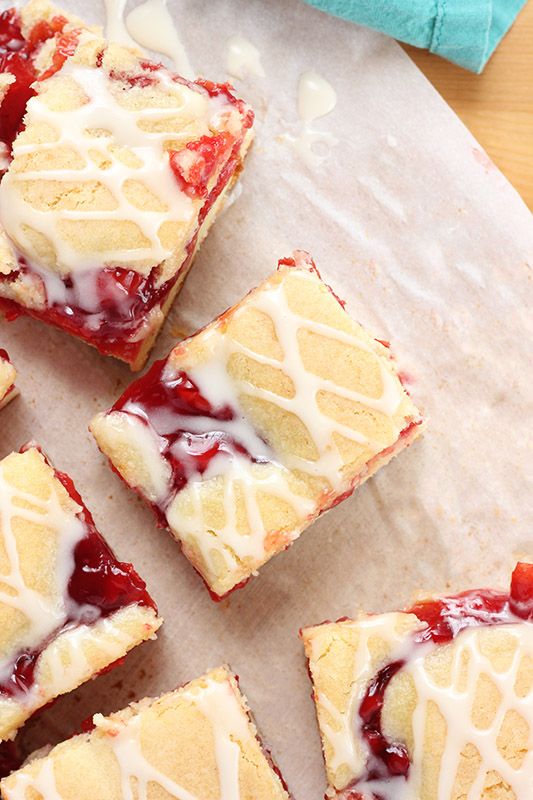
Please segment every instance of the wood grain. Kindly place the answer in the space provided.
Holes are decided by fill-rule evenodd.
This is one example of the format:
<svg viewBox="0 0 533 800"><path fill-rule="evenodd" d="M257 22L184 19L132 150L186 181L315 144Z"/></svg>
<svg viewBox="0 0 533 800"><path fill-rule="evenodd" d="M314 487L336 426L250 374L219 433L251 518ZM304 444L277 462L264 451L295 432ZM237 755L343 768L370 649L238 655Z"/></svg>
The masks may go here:
<svg viewBox="0 0 533 800"><path fill-rule="evenodd" d="M481 75L476 75L426 51L405 45L404 49L478 140L494 162L518 191L528 206L533 212L533 0L529 0L518 16L513 26L500 44Z"/></svg>

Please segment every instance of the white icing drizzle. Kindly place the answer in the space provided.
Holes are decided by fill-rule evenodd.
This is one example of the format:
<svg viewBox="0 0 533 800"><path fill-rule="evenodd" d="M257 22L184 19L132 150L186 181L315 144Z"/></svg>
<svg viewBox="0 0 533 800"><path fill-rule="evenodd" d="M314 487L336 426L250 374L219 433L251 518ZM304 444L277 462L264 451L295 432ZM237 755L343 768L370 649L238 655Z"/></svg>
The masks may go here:
<svg viewBox="0 0 533 800"><path fill-rule="evenodd" d="M91 676L94 670L87 657L86 652L92 646L97 647L99 652L104 652L107 658L106 663L110 664L122 656L132 646L132 637L120 629L115 619L109 617L105 617L92 624L82 624L70 629L61 632L60 640L47 648L43 653L40 668L49 667L51 678L51 689L54 696L64 693L83 679Z"/></svg>
<svg viewBox="0 0 533 800"><path fill-rule="evenodd" d="M220 682L208 677L205 686L198 686L180 691L177 697L189 700L211 724L214 736L215 756L219 782L219 800L239 800L239 761L241 745L253 738L246 717L240 706L229 681ZM148 800L148 784L156 783L177 800L203 800L198 796L190 793L148 761L141 748L142 711L127 721L107 719L98 714L94 717L97 732L103 731L107 734L102 740L114 753L120 770L121 800ZM28 786L40 792L44 800L65 800L56 787L53 755L43 760L38 774L34 778L23 772L17 774L16 784L8 792L8 800L24 800ZM132 785L132 779L135 779L135 795Z"/></svg>
<svg viewBox="0 0 533 800"><path fill-rule="evenodd" d="M164 247L159 237L159 229L163 222L188 223L195 214L193 202L180 189L170 167L164 147L167 140L179 138L179 134L143 130L140 125L179 117L185 120L196 120L200 125L200 135L209 133L210 127L227 109L219 97L210 101L203 95L175 82L163 71L154 73L163 96L172 97L173 106L129 109L120 104L110 91L111 81L102 70L75 64L68 59L59 74L71 76L82 88L88 99L87 103L70 111L52 111L38 95L30 99L27 108L27 124L39 122L49 125L58 132L59 140L37 144L15 144L13 148L14 157L32 152L40 152L64 147L74 150L84 161L83 169L44 169L34 172L16 173L12 170L5 175L0 187L0 217L8 233L26 253L35 258L31 243L20 226L26 225L45 234L52 243L57 255L57 263L59 271L72 272L99 267L105 264L135 266L136 262L148 261L152 267L170 256L173 251ZM39 210L24 201L17 187L17 182L30 180L97 182L104 185L116 200L118 207L105 211L57 209ZM59 234L58 225L62 220L91 220L128 220L133 222L149 243L147 247L127 250L102 250L95 253L83 253L76 250ZM127 180L140 181L159 199L164 210L148 211L135 207L126 199L122 187ZM125 146L140 159L143 165L133 169L113 156L111 149L113 145ZM96 151L105 157L108 167L102 170L91 157L89 151ZM108 131L109 135L95 137L86 133L94 128Z"/></svg>
<svg viewBox="0 0 533 800"><path fill-rule="evenodd" d="M106 37L109 41L114 42L123 46L137 50L136 42L132 39L128 32L124 23L124 11L127 4L128 0L104 0L106 15Z"/></svg>
<svg viewBox="0 0 533 800"><path fill-rule="evenodd" d="M18 774L16 784L9 791L8 797L13 800L27 800L26 789L31 787L34 791L39 793L45 800L63 800L57 789L55 778L54 763L52 758L45 758L37 775L33 777L23 772Z"/></svg>
<svg viewBox="0 0 533 800"><path fill-rule="evenodd" d="M34 650L53 633L66 617L65 601L68 583L74 567L73 552L76 545L87 532L83 524L75 515L76 509L69 513L63 509L53 486L48 500L44 501L32 494L14 488L5 478L2 465L0 463L0 513L2 538L11 569L6 575L0 575L0 587L8 586L15 594L0 588L0 602L22 613L27 618L29 626L17 643L17 649ZM52 597L46 597L25 584L17 545L16 526L17 519L48 527L57 534L57 551L55 573L56 591ZM12 667L12 654L0 663L0 680L6 679ZM21 507L20 501L31 503L32 509Z"/></svg>
<svg viewBox="0 0 533 800"><path fill-rule="evenodd" d="M260 61L260 52L253 44L243 37L239 35L234 35L227 39L227 53L226 70L229 74L242 80L246 73L252 74L261 77L265 77L265 72Z"/></svg>
<svg viewBox="0 0 533 800"><path fill-rule="evenodd" d="M481 757L481 765L465 800L478 800L482 793L488 771L495 770L511 788L518 800L529 797L533 789L533 744L531 739L533 727L533 694L531 690L523 699L515 693L514 688L522 657L527 653L533 657L533 626L518 623L505 626L506 633L516 638L517 646L509 667L503 672L497 672L479 646L480 630L468 629L457 636L451 672L451 685L443 688L435 684L425 669L423 653L410 660L406 668L414 681L418 702L413 714L414 750L411 769L404 796L406 800L415 797L420 784L427 705L430 700L437 704L447 726L446 744L440 767L437 800L447 800L451 797L462 751L467 744L473 744ZM527 721L530 729L529 749L519 769L515 769L499 752L496 742L505 714L513 709ZM479 729L474 726L471 719L472 704L478 682L482 675L488 675L502 697L489 728ZM465 688L461 691L459 686L465 655L468 656Z"/></svg>
<svg viewBox="0 0 533 800"><path fill-rule="evenodd" d="M229 461L224 457L214 456L201 480L191 480L184 491L192 503L193 510L191 515L184 513L181 507L182 498L180 492L169 506L166 513L169 526L180 536L191 537L200 548L204 561L214 569L213 550L221 555L229 569L233 570L239 560L252 558L256 563L264 559L266 533L257 498L258 491L272 495L284 501L293 508L300 521L312 516L316 506L311 500L294 493L287 482L287 470L277 464L270 466L251 465L247 456L236 456ZM222 476L223 489L224 526L205 528L201 489L203 482ZM242 491L250 533L243 535L237 529L236 493L238 488Z"/></svg>
<svg viewBox="0 0 533 800"><path fill-rule="evenodd" d="M160 409L144 412L142 405L130 400L124 406L122 412L114 412L108 424L112 426L118 414L130 414L144 419L152 432L155 448L159 447L158 435L179 430L201 433L220 431L228 434L254 457L266 463L254 463L244 454L220 454L212 458L203 474L190 474L185 488L169 501L165 511L170 528L180 537L194 540L207 564L213 568L213 551L221 555L231 571L239 560L250 558L259 563L264 557L267 534L261 515L258 499L259 492L277 497L293 508L297 518L297 527L312 518L317 510L314 501L291 489L291 472L297 470L327 480L334 493L350 490L351 483L343 476L344 463L333 439L334 432L369 447L372 455L382 450L383 445L336 421L321 411L317 398L319 391L327 391L385 414L390 420L394 439L400 432L391 422L402 400L402 391L396 378L365 340L295 314L290 308L281 282L278 286L268 287L251 296L235 313L234 319L246 309L257 309L270 317L284 355L281 361L260 354L222 333L216 325L204 336L202 344L207 354L201 365L187 370L189 376L214 409L229 405L234 411L234 420L223 422L202 416L181 418L175 413ZM369 397L308 372L302 361L297 335L302 328L374 355L380 370L383 393L377 398ZM293 455L275 455L256 432L241 407L239 398L243 394L265 400L300 417L316 447L319 457L314 461ZM227 366L230 356L241 352L257 362L282 370L293 382L295 393L289 400L265 388L259 388L247 382L238 382L229 376ZM206 482L216 478L223 479L224 524L207 528L203 520L202 489ZM249 534L237 531L237 490L242 495L248 519ZM191 471L196 468L180 442L171 447L172 454ZM133 426L128 432L128 438L136 449L146 450L146 445ZM174 367L168 362L162 377L165 382L176 377ZM309 270L299 270L298 275L301 281L318 280ZM189 500L189 508L185 510L184 495Z"/></svg>
<svg viewBox="0 0 533 800"><path fill-rule="evenodd" d="M488 628L465 628L447 647L454 647L450 681L444 686L436 684L426 669L426 658L440 645L430 642L413 646L409 633L395 633L395 623L399 615L389 614L359 621L355 625L360 635L353 675L352 691L346 712L342 714L321 691L316 693L318 707L329 713L336 723L337 731L321 719L321 729L333 751L327 763L334 773L345 764L354 776L360 775L364 765L366 745L360 739L360 725L356 715L369 682L377 671L370 669L369 636L376 635L385 640L391 649L387 662L406 660L402 672L410 674L416 690L417 702L412 715L413 748L408 776L382 781L357 782L355 788L364 797L375 793L387 800L418 800L422 784L427 707L430 701L436 704L446 724L445 746L441 761L435 800L450 800L464 749L469 744L475 747L482 762L464 800L480 800L488 773L495 770L519 800L530 796L533 785L533 690L524 697L517 696L514 688L522 659L526 654L533 659L533 626L520 622L497 626L516 641L516 647L509 666L503 671L496 671L489 658L481 651L480 638ZM528 723L530 731L528 750L519 769L513 767L498 751L497 739L506 714L512 710L516 712ZM472 708L478 682L483 674L490 678L501 698L490 725L484 729L476 728L472 720ZM320 650L312 640L314 680L318 678ZM466 678L462 689L460 683L466 664Z"/></svg>
<svg viewBox="0 0 533 800"><path fill-rule="evenodd" d="M331 133L316 130L312 123L331 112L335 108L337 101L336 93L331 85L318 73L311 71L306 71L300 76L298 92L298 112L302 125L301 130L298 136L285 132L280 139L290 145L304 162L311 168L317 167L329 156L315 152L314 145L324 145L328 150L339 142Z"/></svg>
<svg viewBox="0 0 533 800"><path fill-rule="evenodd" d="M328 760L330 769L335 772L343 765L347 765L352 774L357 774L362 767L363 755L354 735L355 726L354 717L366 690L367 685L374 673L371 667L370 639L383 639L394 653L390 660L396 660L405 645L405 633L398 632L399 614L394 612L360 620L354 623L359 635L358 645L354 664L351 694L344 712L339 711L323 692L315 689L317 705L327 711L336 723L337 730L321 719L321 729L332 748L332 754ZM313 675L315 683L319 676L320 668L319 656L321 655L315 641L311 640Z"/></svg>
<svg viewBox="0 0 533 800"><path fill-rule="evenodd" d="M343 462L333 440L333 433L339 433L347 439L373 447L376 453L383 447L362 434L324 414L318 405L317 396L320 391L328 391L353 402L362 404L386 415L391 421L401 402L401 393L397 380L375 353L371 346L358 337L344 333L330 326L299 316L290 309L284 289L281 283L278 287L259 293L248 306L267 314L274 324L276 335L284 354L282 361L260 355L245 346L225 337L228 356L233 352L243 352L258 362L280 369L292 379L295 391L294 397L284 398L266 389L256 387L247 383L242 385L243 392L276 404L281 408L297 414L305 426L317 448L319 456L314 462L290 454L284 458L289 468L302 470L312 475L325 477L335 491L341 488ZM307 371L302 360L297 335L301 328L327 338L373 354L379 366L383 388L381 396L376 399L346 388ZM299 279L311 281L315 280L310 272L299 272ZM399 429L394 429L394 438L399 434Z"/></svg>
<svg viewBox="0 0 533 800"><path fill-rule="evenodd" d="M178 73L188 80L194 80L196 75L190 63L184 46L178 34L172 17L167 8L166 0L146 0L131 11L126 18L126 25L129 32L140 46L167 56L172 60Z"/></svg>

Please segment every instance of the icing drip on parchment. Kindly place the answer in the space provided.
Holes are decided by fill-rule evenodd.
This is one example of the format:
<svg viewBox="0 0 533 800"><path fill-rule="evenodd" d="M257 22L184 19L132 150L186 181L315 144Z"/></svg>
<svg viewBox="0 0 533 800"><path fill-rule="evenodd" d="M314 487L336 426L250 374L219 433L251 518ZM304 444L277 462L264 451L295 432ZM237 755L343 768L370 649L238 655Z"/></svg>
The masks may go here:
<svg viewBox="0 0 533 800"><path fill-rule="evenodd" d="M106 29L106 38L123 46L137 49L141 47L166 56L171 59L177 72L183 77L192 81L196 76L191 66L184 46L180 38L173 19L167 7L167 0L145 0L130 11L124 19L125 10L128 0L104 0L106 9L107 22Z"/></svg>
<svg viewBox="0 0 533 800"><path fill-rule="evenodd" d="M246 73L262 77L266 75L260 61L260 52L253 44L243 37L239 35L233 35L227 41L227 52L226 69L229 74L237 78L242 79Z"/></svg>
<svg viewBox="0 0 533 800"><path fill-rule="evenodd" d="M337 103L337 96L331 84L318 73L311 71L305 71L300 77L298 89L298 113L301 123L300 133L296 136L287 132L281 136L281 140L292 147L301 159L311 168L317 168L329 155L316 152L316 147L321 145L328 150L339 142L330 132L316 130L312 123L333 111Z"/></svg>
<svg viewBox="0 0 533 800"><path fill-rule="evenodd" d="M215 756L219 782L219 800L239 800L239 770L240 744L248 741L252 736L244 713L240 707L229 682L222 683L207 677L205 686L197 686L180 692L178 697L193 703L199 711L211 724L214 738ZM97 740L111 749L118 763L122 800L147 800L149 783L157 784L177 800L203 800L199 796L189 792L150 763L143 753L141 745L142 712L126 721L106 719L100 714L95 715L96 735L105 730L105 735ZM18 774L14 787L9 789L8 800L25 800L27 787L31 787L42 795L43 800L65 800L57 789L53 756L44 759L36 778L25 774ZM132 787L133 779L136 787L135 795Z"/></svg>

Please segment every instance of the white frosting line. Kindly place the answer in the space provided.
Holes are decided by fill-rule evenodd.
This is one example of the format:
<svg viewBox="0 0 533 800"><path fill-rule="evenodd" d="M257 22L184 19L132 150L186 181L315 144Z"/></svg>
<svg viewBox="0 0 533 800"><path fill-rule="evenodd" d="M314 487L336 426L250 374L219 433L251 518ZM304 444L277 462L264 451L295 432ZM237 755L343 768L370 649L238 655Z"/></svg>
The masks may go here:
<svg viewBox="0 0 533 800"><path fill-rule="evenodd" d="M124 24L124 11L128 0L104 0L106 15L106 38L110 41L129 48L137 49L136 43L130 36Z"/></svg>
<svg viewBox="0 0 533 800"><path fill-rule="evenodd" d="M242 79L246 73L252 74L261 77L265 77L265 72L260 61L260 52L253 44L243 37L239 35L233 35L227 41L227 52L226 71L232 76Z"/></svg>
<svg viewBox="0 0 533 800"><path fill-rule="evenodd" d="M337 725L337 731L321 719L321 729L333 751L327 764L334 773L344 764L355 777L364 771L366 745L361 737L361 723L357 716L359 707L370 681L377 672L370 669L371 657L368 644L370 636L377 635L390 646L389 664L401 660L407 661L401 671L410 675L416 690L417 702L412 717L412 726L414 746L408 776L384 781L357 782L354 788L363 795L374 792L386 800L416 800L420 797L425 751L426 716L429 701L435 703L446 723L446 739L439 772L436 800L450 800L464 748L471 743L476 749L482 762L465 800L480 800L488 772L495 770L520 800L530 796L533 784L533 691L521 698L513 690L522 659L526 654L533 659L533 625L522 623L495 626L516 640L516 648L509 667L500 673L495 670L489 658L481 652L480 640L487 628L466 628L449 644L440 647L454 647L450 683L444 686L436 685L426 670L426 658L440 646L431 642L415 645L409 633L400 635L394 632L398 614L387 614L354 623L360 636L353 673L352 691L346 712L342 714L322 692L316 691L318 707L329 713ZM530 731L528 750L519 769L515 769L498 751L497 738L506 713L515 710L528 724ZM501 699L490 725L483 729L476 728L472 720L472 708L478 682L482 675L488 676L500 694ZM319 648L312 642L312 658L315 682L319 675ZM464 688L459 688L466 661L466 679Z"/></svg>
<svg viewBox="0 0 533 800"><path fill-rule="evenodd" d="M49 500L44 501L29 492L24 492L12 487L4 477L3 467L0 463L0 513L2 538L10 565L10 572L0 576L0 584L10 587L16 594L12 594L0 589L0 602L24 614L30 625L17 644L18 649L35 650L62 624L66 616L65 601L68 595L68 583L74 567L73 553L76 545L86 534L85 525L75 516L75 512L65 512L52 485ZM57 549L55 573L56 589L52 597L47 597L27 586L24 580L15 529L17 519L45 526L57 534ZM8 677L12 667L12 654L0 663L0 681ZM20 501L27 501L33 506L32 510L19 506Z"/></svg>
<svg viewBox="0 0 533 800"><path fill-rule="evenodd" d="M17 394L14 388L14 384L17 376L17 372L9 360L10 359L5 359L0 356L0 408L2 408L4 404L4 400L7 402L13 398Z"/></svg>
<svg viewBox="0 0 533 800"><path fill-rule="evenodd" d="M132 637L121 630L113 617L105 617L92 624L82 624L61 633L60 641L56 647L52 646L47 648L44 652L39 666L41 670L48 665L52 679L51 687L54 696L64 693L94 672L84 651L84 647L97 647L100 652L105 652L108 664L112 663L123 656L132 645Z"/></svg>
<svg viewBox="0 0 533 800"><path fill-rule="evenodd" d="M280 407L297 414L307 429L319 452L319 458L313 462L292 456L285 459L288 467L301 469L313 475L326 477L334 489L339 489L342 483L342 460L331 435L336 432L355 442L372 446L377 453L382 447L354 430L325 415L319 408L317 396L320 391L328 391L353 402L361 403L392 418L401 403L401 393L396 379L387 369L368 344L358 337L348 335L336 329L299 316L291 311L282 284L276 288L259 293L248 306L267 314L273 321L277 337L284 354L282 361L258 355L243 345L232 342L228 345L232 350L244 352L257 361L280 369L292 379L296 394L290 399L280 397L265 389L260 389L247 384L243 386L244 393L273 402ZM381 396L375 399L343 387L307 371L302 361L297 335L301 329L307 330L373 354L379 365L383 388ZM300 272L299 277L306 280L315 280L310 273Z"/></svg>
<svg viewBox="0 0 533 800"><path fill-rule="evenodd" d="M172 60L178 73L183 77L189 80L194 80L196 75L190 63L184 46L178 34L173 18L167 8L166 0L145 0L128 14L126 21L126 25L129 32L140 46L167 56Z"/></svg>
<svg viewBox="0 0 533 800"><path fill-rule="evenodd" d="M30 787L41 795L44 800L63 800L63 798L59 793L56 785L54 769L54 761L50 758L44 758L41 768L35 779L26 774L18 774L16 785L10 790L9 795L10 800L26 800L26 789Z"/></svg>
<svg viewBox="0 0 533 800"><path fill-rule="evenodd" d="M515 638L517 647L509 667L503 672L497 672L480 648L480 629L468 629L458 634L451 672L451 685L443 688L435 684L425 669L423 652L410 660L405 670L413 677L418 701L413 716L414 754L405 797L413 797L421 781L422 758L427 706L429 701L436 703L445 720L447 729L446 742L440 768L437 800L447 800L451 796L462 752L467 744L473 744L481 758L480 768L465 800L477 800L481 795L488 771L495 770L511 788L517 799L530 797L533 787L533 695L531 691L523 698L516 695L514 688L522 657L527 654L533 657L533 626L519 623L504 626L505 632ZM505 714L512 709L527 721L530 731L528 750L519 769L515 769L499 752L496 742ZM488 675L502 697L497 710L488 728L482 730L475 727L471 718L472 706L478 682L482 675ZM460 691L459 684L466 655L466 687Z"/></svg>
<svg viewBox="0 0 533 800"><path fill-rule="evenodd" d="M132 459L141 459L143 466L143 471L150 477L143 484L141 488L147 500L152 503L163 503L168 494L168 486L172 476L170 466L161 454L160 450L162 445L153 428L149 428L138 416L132 413L124 413L120 411L114 411L106 415L99 415L92 423L92 429L98 435L100 431L105 435L106 441L112 448L128 448ZM127 411L128 403L125 408Z"/></svg>
<svg viewBox="0 0 533 800"><path fill-rule="evenodd" d="M316 698L318 706L326 710L337 724L338 731L322 720L321 729L333 750L328 762L331 770L335 772L343 765L347 765L353 775L359 773L363 762L363 744L356 740L354 733L360 729L355 716L366 691L367 685L374 675L371 664L370 638L381 638L391 647L392 653L390 660L395 662L405 647L405 633L398 633L397 628L399 615L395 612L371 617L354 623L359 635L358 645L354 664L352 688L345 712L340 712L322 691L316 691ZM320 652L317 648L316 643L312 641L312 658L314 681L318 679L320 671L319 660Z"/></svg>

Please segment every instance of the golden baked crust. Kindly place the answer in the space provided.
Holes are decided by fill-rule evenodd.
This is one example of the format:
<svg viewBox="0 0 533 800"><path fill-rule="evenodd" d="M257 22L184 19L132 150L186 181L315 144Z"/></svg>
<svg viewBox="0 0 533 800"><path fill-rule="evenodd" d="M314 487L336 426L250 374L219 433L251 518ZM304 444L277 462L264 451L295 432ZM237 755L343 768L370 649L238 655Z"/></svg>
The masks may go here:
<svg viewBox="0 0 533 800"><path fill-rule="evenodd" d="M155 700L146 699L106 718L99 714L94 717L95 728L92 733L79 735L55 747L46 758L37 760L0 782L4 800L18 800L23 787L32 787L32 800L126 800L127 795L121 791L121 783L129 787L131 778L135 778L140 796L148 800L185 797L198 800L288 800L289 796L261 749L254 727L247 715L246 703L232 675L221 668Z"/></svg>
<svg viewBox="0 0 533 800"><path fill-rule="evenodd" d="M224 595L278 551L285 549L317 515L332 506L419 434L422 428L420 415L400 383L389 350L353 321L314 269L308 256L297 254L298 265L282 263L278 271L223 316L172 349L162 373L160 367L132 386L109 412L97 415L90 425L97 442L126 482L166 516L166 521L188 557L216 595ZM180 373L188 376L212 409L232 408L234 420L227 422L194 416L182 419L179 408L167 412L166 431L158 430L158 410L151 409L151 394L159 384L168 394L171 408L175 389L168 388ZM203 430L216 449L216 430L227 440L217 463L214 457L197 472L184 466L186 481L175 493L172 478L177 458L174 444L166 451L159 437L173 427L199 434Z"/></svg>
<svg viewBox="0 0 533 800"><path fill-rule="evenodd" d="M0 350L0 409L4 407L9 402L18 394L14 386L17 375L16 369L14 367L7 357L5 351Z"/></svg>
<svg viewBox="0 0 533 800"><path fill-rule="evenodd" d="M79 516L81 508L65 488L38 449L31 448L21 453L13 453L0 461L0 740L14 737L18 727L37 710L59 695L70 691L125 655L131 648L154 635L161 622L152 606L127 601L108 614L92 613L91 618L70 608L77 603L68 588L70 579L76 580L75 548L88 534L87 527ZM38 653L31 673L20 674L17 659L25 653Z"/></svg>
<svg viewBox="0 0 533 800"><path fill-rule="evenodd" d="M533 624L506 612L505 623L467 626L448 642L422 641L425 624L413 613L400 612L373 616L360 615L355 619L305 628L301 631L311 675L329 786L327 796L341 798L356 793L365 800L374 798L372 791L386 800L397 796L409 800L459 800L472 797L481 800L519 800L527 796L533 775L533 751L530 744L533 716L530 700L533 687ZM386 769L373 760L364 736L360 711L362 699L392 665L399 665L386 680L380 717L380 729L386 741L409 758L408 774L385 777ZM384 782L368 783L370 772L381 769ZM417 633L421 638L413 645Z"/></svg>
<svg viewBox="0 0 533 800"><path fill-rule="evenodd" d="M0 285L0 296L31 313L68 330L104 351L124 359L136 370L141 367L168 309L234 179L252 139L250 109L222 87L200 81L189 83L176 78L167 69L150 64L141 53L105 41L97 30L39 0L24 9L22 30L29 36L34 26L67 16L62 32L44 42L33 62L40 75L34 87L38 95L28 101L23 129L13 143L13 158L0 185L0 222L4 232L0 248L0 272L11 277ZM56 47L59 35L70 55L58 66ZM74 308L74 316L61 322L58 317L64 304ZM145 301L138 309L134 301L142 291ZM125 340L129 347L115 345L116 338ZM105 312L111 307L112 331Z"/></svg>

